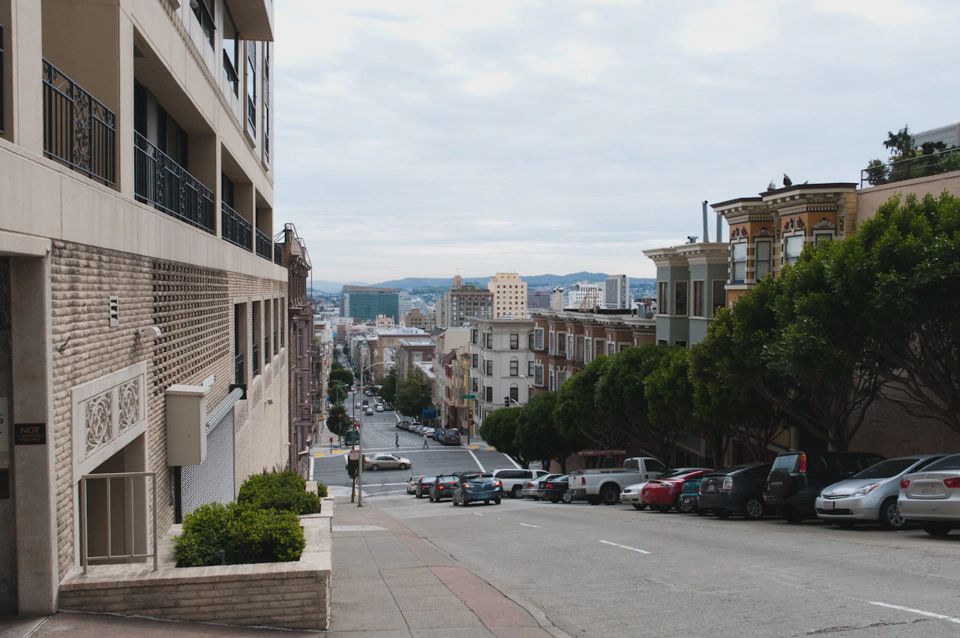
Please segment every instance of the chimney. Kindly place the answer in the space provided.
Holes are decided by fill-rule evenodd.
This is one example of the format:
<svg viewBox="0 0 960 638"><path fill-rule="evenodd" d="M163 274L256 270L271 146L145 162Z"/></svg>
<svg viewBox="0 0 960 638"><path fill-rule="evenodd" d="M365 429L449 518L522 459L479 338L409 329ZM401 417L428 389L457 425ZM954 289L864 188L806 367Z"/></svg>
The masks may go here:
<svg viewBox="0 0 960 638"><path fill-rule="evenodd" d="M717 216L716 229L717 233L716 237L716 241L719 242L723 241L722 236L722 227L723 217L718 211Z"/></svg>
<svg viewBox="0 0 960 638"><path fill-rule="evenodd" d="M707 200L702 200L702 211L703 233L704 242L709 243L708 221L707 210Z"/></svg>

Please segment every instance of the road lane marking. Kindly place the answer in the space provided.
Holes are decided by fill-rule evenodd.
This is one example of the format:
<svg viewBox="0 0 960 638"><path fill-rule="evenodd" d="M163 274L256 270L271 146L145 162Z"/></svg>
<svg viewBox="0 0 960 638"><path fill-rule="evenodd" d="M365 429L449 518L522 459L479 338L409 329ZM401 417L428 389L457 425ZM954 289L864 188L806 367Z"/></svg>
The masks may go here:
<svg viewBox="0 0 960 638"><path fill-rule="evenodd" d="M537 525L528 524L524 523L520 523L521 526L524 526L534 528L541 528L541 526Z"/></svg>
<svg viewBox="0 0 960 638"><path fill-rule="evenodd" d="M598 542L605 544L636 552L643 554L650 554L650 552L640 549L616 543L603 540L601 540Z"/></svg>
<svg viewBox="0 0 960 638"><path fill-rule="evenodd" d="M510 457L506 455L503 455L518 469L523 469L515 460Z"/></svg>
<svg viewBox="0 0 960 638"><path fill-rule="evenodd" d="M483 516L483 514L478 512L473 512L474 515L479 516Z"/></svg>
<svg viewBox="0 0 960 638"><path fill-rule="evenodd" d="M475 454L472 450L468 450L468 451L470 455L474 460L479 468L481 472L486 472L485 468L484 467L480 462L476 455Z"/></svg>
<svg viewBox="0 0 960 638"><path fill-rule="evenodd" d="M374 487L395 486L399 486L403 485L404 486L408 483L404 482L398 483L389 483L373 484L365 483L363 487Z"/></svg>
<svg viewBox="0 0 960 638"><path fill-rule="evenodd" d="M960 618L952 617L932 612L896 605L888 604L880 602L868 601L868 604L903 611L920 615L936 619L945 620L953 623L960 624Z"/></svg>

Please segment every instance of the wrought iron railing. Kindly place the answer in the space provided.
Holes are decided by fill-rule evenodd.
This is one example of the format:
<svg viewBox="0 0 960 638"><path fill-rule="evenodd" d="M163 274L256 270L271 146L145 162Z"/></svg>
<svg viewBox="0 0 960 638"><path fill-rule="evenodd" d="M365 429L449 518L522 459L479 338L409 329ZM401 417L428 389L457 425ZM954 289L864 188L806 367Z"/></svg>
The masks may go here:
<svg viewBox="0 0 960 638"><path fill-rule="evenodd" d="M935 175L960 170L960 147L911 158L890 162L885 164L879 162L871 165L861 171L861 188L871 185L878 185L910 179Z"/></svg>
<svg viewBox="0 0 960 638"><path fill-rule="evenodd" d="M271 242L269 237L257 228L256 233L256 254L268 260L271 260L272 256Z"/></svg>
<svg viewBox="0 0 960 638"><path fill-rule="evenodd" d="M221 210L221 232L223 239L240 247L252 252L252 224L245 219L227 204L222 201Z"/></svg>
<svg viewBox="0 0 960 638"><path fill-rule="evenodd" d="M246 383L243 352L235 354L235 384L241 385Z"/></svg>
<svg viewBox="0 0 960 638"><path fill-rule="evenodd" d="M254 377L258 375L260 371L259 364L259 345L257 341L252 344L251 363L251 368L252 376Z"/></svg>
<svg viewBox="0 0 960 638"><path fill-rule="evenodd" d="M274 263L278 265L282 265L282 249L281 244L275 243L273 251L274 259Z"/></svg>
<svg viewBox="0 0 960 638"><path fill-rule="evenodd" d="M61 162L73 169L108 185L114 184L116 177L116 121L115 114L48 61L42 60L43 82L44 155Z"/></svg>
<svg viewBox="0 0 960 638"><path fill-rule="evenodd" d="M140 133L135 132L135 178L134 189L136 199L180 220L202 229L212 234L216 234L214 194L185 169L155 146Z"/></svg>

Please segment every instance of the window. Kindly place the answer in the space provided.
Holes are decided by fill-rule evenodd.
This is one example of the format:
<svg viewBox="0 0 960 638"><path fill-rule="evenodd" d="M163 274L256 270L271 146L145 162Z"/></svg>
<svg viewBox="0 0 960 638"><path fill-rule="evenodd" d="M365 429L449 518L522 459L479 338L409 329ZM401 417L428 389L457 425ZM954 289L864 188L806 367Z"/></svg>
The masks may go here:
<svg viewBox="0 0 960 638"><path fill-rule="evenodd" d="M519 363L517 358L511 358L510 363L510 376L513 377L519 376Z"/></svg>
<svg viewBox="0 0 960 638"><path fill-rule="evenodd" d="M567 334L567 344L566 355L568 359L573 358L574 354L574 336L571 334Z"/></svg>
<svg viewBox="0 0 960 638"><path fill-rule="evenodd" d="M549 334L549 354L552 355L556 354L556 333L551 330Z"/></svg>
<svg viewBox="0 0 960 638"><path fill-rule="evenodd" d="M722 280L714 280L712 288L712 315L715 316L718 309L726 307L726 303L725 282Z"/></svg>
<svg viewBox="0 0 960 638"><path fill-rule="evenodd" d="M270 143L269 145L270 133L270 76L270 43L265 41L264 46L262 101L263 105L263 147L264 161L269 163Z"/></svg>
<svg viewBox="0 0 960 638"><path fill-rule="evenodd" d="M556 384L558 390L567 379L566 372L558 371L557 374L557 380Z"/></svg>
<svg viewBox="0 0 960 638"><path fill-rule="evenodd" d="M228 8L224 5L223 48L223 68L225 74L234 94L238 95L239 80L237 69L239 43L237 31Z"/></svg>
<svg viewBox="0 0 960 638"><path fill-rule="evenodd" d="M669 314L668 296L669 282L662 281L658 283L658 294L657 298L658 314L666 315Z"/></svg>
<svg viewBox="0 0 960 638"><path fill-rule="evenodd" d="M534 350L534 332L530 332L529 334L528 332L528 350Z"/></svg>
<svg viewBox="0 0 960 638"><path fill-rule="evenodd" d="M215 27L215 23L213 18L214 0L197 0L196 4L193 8L194 13L201 26L204 35L211 47L215 47L214 39Z"/></svg>
<svg viewBox="0 0 960 638"><path fill-rule="evenodd" d="M534 331L534 349L539 350L544 350L544 328L536 328Z"/></svg>
<svg viewBox="0 0 960 638"><path fill-rule="evenodd" d="M479 355L475 353L473 354L472 355L472 367L475 368L479 367Z"/></svg>
<svg viewBox="0 0 960 638"><path fill-rule="evenodd" d="M264 366L272 360L271 351L272 309L272 300L265 300L263 340L263 354Z"/></svg>
<svg viewBox="0 0 960 638"><path fill-rule="evenodd" d="M687 344L687 342L683 340L677 340L676 342L675 340L675 345L680 346L686 348Z"/></svg>
<svg viewBox="0 0 960 638"><path fill-rule="evenodd" d="M485 399L488 403L493 401L493 388L490 386L486 387L485 388Z"/></svg>
<svg viewBox="0 0 960 638"><path fill-rule="evenodd" d="M704 317L704 281L693 281L693 317Z"/></svg>
<svg viewBox="0 0 960 638"><path fill-rule="evenodd" d="M486 361L485 362L485 374L489 376L493 376L493 362L492 360L488 360Z"/></svg>
<svg viewBox="0 0 960 638"><path fill-rule="evenodd" d="M543 385L543 365L535 365L534 381L534 385L542 387Z"/></svg>
<svg viewBox="0 0 960 638"><path fill-rule="evenodd" d="M567 348L566 347L567 344L566 333L558 333L557 344L557 350L556 354L559 356L565 356Z"/></svg>
<svg viewBox="0 0 960 638"><path fill-rule="evenodd" d="M616 352L615 348L616 344L612 341L608 341L607 344L607 353L608 355L612 355Z"/></svg>
<svg viewBox="0 0 960 638"><path fill-rule="evenodd" d="M832 241L834 238L834 234L831 230L827 232L815 232L814 237L815 244L819 245L821 241Z"/></svg>
<svg viewBox="0 0 960 638"><path fill-rule="evenodd" d="M675 310L674 314L678 316L686 316L688 313L688 282L684 281L679 281L675 283Z"/></svg>
<svg viewBox="0 0 960 638"><path fill-rule="evenodd" d="M234 347L235 367L234 384L246 384L246 372L244 358L243 347L246 340L244 336L246 332L246 304L235 304L234 309Z"/></svg>
<svg viewBox="0 0 960 638"><path fill-rule="evenodd" d="M597 339L595 344L595 348L596 356L602 356L606 350L605 341L601 339Z"/></svg>
<svg viewBox="0 0 960 638"><path fill-rule="evenodd" d="M785 245L785 252L784 265L788 264L791 265L795 264L802 251L804 240L804 235L796 235L787 237L786 236Z"/></svg>
<svg viewBox="0 0 960 638"><path fill-rule="evenodd" d="M286 309L285 298L281 297L280 300L280 309L279 313L280 323L280 346L282 349L285 345L285 311Z"/></svg>
<svg viewBox="0 0 960 638"><path fill-rule="evenodd" d="M759 282L771 273L772 245L771 241L759 241L756 243L755 274L755 279Z"/></svg>
<svg viewBox="0 0 960 638"><path fill-rule="evenodd" d="M246 99L247 125L251 134L255 136L256 128L256 63L257 49L256 42L247 42L246 71Z"/></svg>
<svg viewBox="0 0 960 638"><path fill-rule="evenodd" d="M519 350L519 334L510 334L510 350Z"/></svg>
<svg viewBox="0 0 960 638"><path fill-rule="evenodd" d="M493 337L492 333L484 333L484 347L488 349L493 349Z"/></svg>
<svg viewBox="0 0 960 638"><path fill-rule="evenodd" d="M536 362L531 360L528 364L527 376L532 378L535 376Z"/></svg>
<svg viewBox="0 0 960 638"><path fill-rule="evenodd" d="M257 301L252 304L252 322L253 326L252 335L251 362L251 372L253 377L259 376L260 370L260 353L261 321L261 308L262 302Z"/></svg>
<svg viewBox="0 0 960 638"><path fill-rule="evenodd" d="M471 332L471 342L474 344L478 344L478 330L474 329Z"/></svg>
<svg viewBox="0 0 960 638"><path fill-rule="evenodd" d="M515 384L511 386L509 390L511 402L515 402L519 403L519 391L518 386Z"/></svg>
<svg viewBox="0 0 960 638"><path fill-rule="evenodd" d="M732 282L741 283L745 282L746 273L747 247L745 242L732 244Z"/></svg>
<svg viewBox="0 0 960 638"><path fill-rule="evenodd" d="M475 393L479 391L479 379L475 377L471 379L472 385L472 392Z"/></svg>
<svg viewBox="0 0 960 638"><path fill-rule="evenodd" d="M548 387L549 391L555 391L556 387L555 378L553 369L551 368L548 375Z"/></svg>
<svg viewBox="0 0 960 638"><path fill-rule="evenodd" d="M584 347L584 363L590 363L592 360L592 339L586 337Z"/></svg>

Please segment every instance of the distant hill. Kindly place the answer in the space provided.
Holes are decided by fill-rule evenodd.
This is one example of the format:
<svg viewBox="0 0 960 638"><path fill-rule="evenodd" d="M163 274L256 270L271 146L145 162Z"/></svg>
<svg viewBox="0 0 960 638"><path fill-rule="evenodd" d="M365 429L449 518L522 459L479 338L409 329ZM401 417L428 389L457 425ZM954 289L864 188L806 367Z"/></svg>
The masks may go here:
<svg viewBox="0 0 960 638"><path fill-rule="evenodd" d="M582 271L564 275L548 274L533 276L522 276L523 281L527 282L529 287L561 286L566 287L579 281L596 282L604 281L608 276L604 273L594 273ZM375 286L403 289L424 288L434 287L448 289L452 278L411 278L413 277L373 284ZM466 284L474 283L484 287L491 276L483 277L463 277ZM637 279L631 278L631 283L654 282L654 279Z"/></svg>

